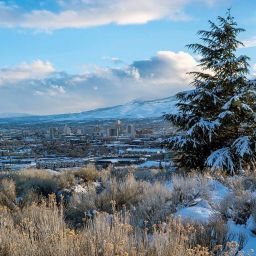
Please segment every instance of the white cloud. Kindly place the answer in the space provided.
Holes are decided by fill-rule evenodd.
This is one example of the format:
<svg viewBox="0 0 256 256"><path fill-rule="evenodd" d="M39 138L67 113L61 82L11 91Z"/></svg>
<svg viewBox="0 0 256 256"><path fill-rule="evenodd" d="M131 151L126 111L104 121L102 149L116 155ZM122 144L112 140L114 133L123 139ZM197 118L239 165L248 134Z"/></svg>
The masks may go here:
<svg viewBox="0 0 256 256"><path fill-rule="evenodd" d="M35 60L34 62L30 63L23 63L14 68L6 68L0 69L0 85L6 83L16 82L21 80L30 79L38 79L43 78L50 74L50 73L54 72L54 69L51 63L46 61L47 62L45 62L41 60Z"/></svg>
<svg viewBox="0 0 256 256"><path fill-rule="evenodd" d="M256 47L256 37L253 37L249 39L243 41L244 46L240 47L243 48L247 48Z"/></svg>
<svg viewBox="0 0 256 256"><path fill-rule="evenodd" d="M82 28L109 24L113 23L121 25L132 24L143 24L155 20L163 19L182 20L190 18L184 11L184 8L189 4L196 2L210 4L218 0L139 0L135 1L127 0L60 0L56 2L59 4L59 10L54 12L46 8L45 9L39 8L31 11L27 11L16 5L8 5L1 2L0 5L0 26L5 27L18 27L42 30L52 30L64 28Z"/></svg>
<svg viewBox="0 0 256 256"><path fill-rule="evenodd" d="M177 53L169 51L159 51L155 56L148 60L137 61L133 63L133 67L139 70L139 73L142 78L149 79L158 84L170 83L171 80L175 85L184 84L189 84L189 77L186 73L192 70L190 69L194 69L197 63L194 57L187 53L181 51Z"/></svg>
<svg viewBox="0 0 256 256"><path fill-rule="evenodd" d="M64 73L53 72L52 64L41 62L41 65L23 64L16 68L6 70L8 76L4 74L4 70L0 71L5 80L0 89L0 109L4 112L25 112L37 114L42 114L72 112L77 112L102 107L125 103L138 98L152 99L170 96L180 91L189 89L190 78L186 73L197 69L197 62L190 54L183 52L159 51L156 55L146 60L135 61L130 65L120 68L102 68L98 67L78 75L71 75ZM17 79L10 79L10 71L13 75L18 70L26 70L25 75L19 75ZM45 70L47 72L38 72L38 68L31 73L27 71L33 66L41 67L40 71ZM44 70L43 67L49 67Z"/></svg>
<svg viewBox="0 0 256 256"><path fill-rule="evenodd" d="M253 71L253 76L255 76L256 78L256 65L255 63L252 67Z"/></svg>
<svg viewBox="0 0 256 256"><path fill-rule="evenodd" d="M117 57L103 56L102 59L108 61L109 61L114 64L117 65L124 64L122 60L121 59Z"/></svg>
<svg viewBox="0 0 256 256"><path fill-rule="evenodd" d="M62 94L65 94L66 92L64 88L62 87L64 86L52 85L50 87L43 91L38 91L40 90L35 91L34 95L39 96L49 96L53 97L54 96L58 96Z"/></svg>

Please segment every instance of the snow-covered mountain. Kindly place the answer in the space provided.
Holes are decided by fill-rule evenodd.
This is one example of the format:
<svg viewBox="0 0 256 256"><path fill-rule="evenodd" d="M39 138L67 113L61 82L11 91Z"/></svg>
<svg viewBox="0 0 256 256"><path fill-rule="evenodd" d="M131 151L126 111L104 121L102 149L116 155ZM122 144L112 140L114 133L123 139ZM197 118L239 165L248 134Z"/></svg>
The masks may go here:
<svg viewBox="0 0 256 256"><path fill-rule="evenodd" d="M66 114L43 116L33 116L17 118L12 118L16 121L35 122L47 122L70 121L86 121L95 120L102 119L100 120L121 119L134 119L157 118L163 116L163 114L168 113L174 113L176 110L175 104L178 102L174 95L166 98L154 100L146 100L148 101L136 100L131 102L123 105L119 105L111 107L103 108L77 113Z"/></svg>
<svg viewBox="0 0 256 256"><path fill-rule="evenodd" d="M165 113L169 113L177 110L176 109L175 105L177 102L176 98L173 96L167 98L155 100L145 101L138 100L122 105L111 107L105 108L101 108L89 111L73 114L62 115L60 116L55 116L59 119L79 119L77 120L86 119L91 119L89 120L98 119L135 119L152 118L161 117Z"/></svg>

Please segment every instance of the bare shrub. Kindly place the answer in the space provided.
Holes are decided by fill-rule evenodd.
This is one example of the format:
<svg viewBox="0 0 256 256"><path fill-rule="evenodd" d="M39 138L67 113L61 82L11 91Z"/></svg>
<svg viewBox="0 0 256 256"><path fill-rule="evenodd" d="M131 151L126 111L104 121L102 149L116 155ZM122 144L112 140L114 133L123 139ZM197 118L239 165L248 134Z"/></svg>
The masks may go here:
<svg viewBox="0 0 256 256"><path fill-rule="evenodd" d="M60 173L57 178L57 181L59 189L66 189L71 187L75 185L76 183L74 174L66 171L61 173Z"/></svg>
<svg viewBox="0 0 256 256"><path fill-rule="evenodd" d="M225 197L220 204L219 210L224 217L227 218L232 218L235 222L237 224L245 224L252 213L253 212L253 208L255 204L255 200L252 196L250 192L246 191L241 191L237 190L237 191L230 194Z"/></svg>
<svg viewBox="0 0 256 256"><path fill-rule="evenodd" d="M65 244L67 229L60 209L57 206L54 199L46 203L45 201L40 205L33 204L17 212L12 213L2 210L0 213L1 220L0 225L0 255L32 255L63 255L69 255L65 253L66 248Z"/></svg>
<svg viewBox="0 0 256 256"><path fill-rule="evenodd" d="M151 226L154 224L164 221L166 221L166 217L173 213L174 213L175 209L172 204L171 200L172 194L169 190L160 183L156 182L158 183L150 184L148 183L144 188L143 194L141 199L135 207L134 211L132 211L132 220L134 221L134 225L138 225L142 226L143 222L147 224L146 226Z"/></svg>
<svg viewBox="0 0 256 256"><path fill-rule="evenodd" d="M19 199L19 203L18 205L22 208L27 207L33 204L38 204L47 199L46 198L46 197L41 194L39 194L36 192L32 190L29 190L21 199L20 201Z"/></svg>
<svg viewBox="0 0 256 256"><path fill-rule="evenodd" d="M93 186L89 187L86 193L74 195L67 210L67 215L74 218L77 210L77 215L81 217L81 213L85 213L91 210L104 211L111 213L113 209L112 205L114 201L117 210L121 210L124 208L131 210L133 223L141 226L146 220L150 226L151 225L157 222L165 219L168 214L173 213L174 209L171 201L172 193L160 183L151 183L143 181L137 181L130 173L126 179L118 182L116 179L111 179L104 183L105 189L98 194Z"/></svg>
<svg viewBox="0 0 256 256"><path fill-rule="evenodd" d="M4 209L0 209L0 255L15 256L79 256L86 255L90 256L97 255L109 256L114 255L147 255L172 256L211 255L207 248L200 246L191 247L190 242L192 241L194 228L190 225L183 226L182 224L174 220L170 220L165 224L159 225L154 229L152 234L149 234L147 230L138 230L133 228L129 223L129 213L118 213L114 211L112 215L105 213L99 213L94 220L89 221L81 230L74 230L67 227L64 220L62 207L57 205L51 196L48 201L44 202L40 205L32 205L25 208L14 214Z"/></svg>
<svg viewBox="0 0 256 256"><path fill-rule="evenodd" d="M143 190L145 185L143 182L137 182L133 176L134 175L130 175L123 181L118 182L116 179L111 179L106 183L104 184L105 188L98 196L96 202L97 208L104 211L111 212L112 210L112 206L111 201L115 201L117 209L121 209L125 204L129 209L132 206L136 205L141 199L143 194Z"/></svg>
<svg viewBox="0 0 256 256"><path fill-rule="evenodd" d="M155 178L157 174L159 171L155 169L154 170L146 169L139 169L134 172L134 177L139 180L149 181L153 182L151 181L155 180Z"/></svg>
<svg viewBox="0 0 256 256"><path fill-rule="evenodd" d="M119 181L121 180L125 180L129 174L135 173L134 172L134 168L130 167L131 168L111 168L110 174L111 178L114 178Z"/></svg>
<svg viewBox="0 0 256 256"><path fill-rule="evenodd" d="M172 180L173 185L172 200L174 205L179 206L177 205L189 206L194 204L195 203L195 199L199 198L203 198L207 199L208 197L207 180L204 176L196 174L193 174L189 176L173 175Z"/></svg>
<svg viewBox="0 0 256 256"><path fill-rule="evenodd" d="M218 209L225 218L232 218L236 224L246 224L246 223L253 211L254 206L256 202L255 198L251 190L253 186L254 181L253 180L254 175L251 173L249 177L243 176L238 176L226 179L226 185L231 188L232 192L225 197L220 204L219 209Z"/></svg>
<svg viewBox="0 0 256 256"><path fill-rule="evenodd" d="M87 165L87 166L82 168L78 170L73 171L72 173L77 177L81 178L85 181L87 182L88 181L96 181L99 177L99 172L94 165Z"/></svg>
<svg viewBox="0 0 256 256"><path fill-rule="evenodd" d="M237 237L229 231L226 221L220 218L221 217L217 217L213 219L210 222L203 225L198 224L194 224L195 231L193 235L193 243L191 243L195 246L199 244L204 247L209 248L210 251L214 251L217 247L220 254L221 251L223 253L230 249L229 246L232 241ZM236 253L242 249L245 244L246 240L241 233L239 237L239 243L236 243L236 247L232 249L236 249ZM221 245L221 247L218 246Z"/></svg>
<svg viewBox="0 0 256 256"><path fill-rule="evenodd" d="M249 172L247 173L243 176L237 179L241 184L240 186L245 190L255 191L256 189L256 173L254 172ZM235 185L237 185L236 182Z"/></svg>
<svg viewBox="0 0 256 256"><path fill-rule="evenodd" d="M29 191L33 190L33 191L43 195L43 196L47 196L52 193L56 192L58 188L58 185L56 180L55 175L45 170L31 169L28 169L21 171L14 175L13 174L13 178L16 184L17 189L17 193L20 195L24 195Z"/></svg>
<svg viewBox="0 0 256 256"><path fill-rule="evenodd" d="M57 202L54 194L44 198L32 190L26 194L28 202L24 204L22 208L9 209L5 206L0 207L0 255L15 256L80 256L84 255L93 256L132 255L153 256L157 255L164 256L185 256L198 255L207 256L236 255L242 244L238 245L230 242L231 238L227 233L225 222L218 221L202 226L198 224L183 224L179 221L168 217L172 211L172 193L160 184L136 180L132 175L128 175L126 179L120 182L112 178L106 179L103 183L106 189L98 194L94 186L88 186L86 193L79 194L74 204L69 206L70 214L74 216L72 221L68 222L67 215L62 203ZM10 180L2 181L11 199L15 199L14 185ZM18 184L22 185L25 179L29 182L34 179L33 174L24 173L24 177L17 177ZM85 218L86 210L96 209L93 218ZM46 178L58 179L56 175L43 173L41 177ZM150 225L140 226L140 220L147 220ZM72 225L80 218L81 226ZM103 209L110 212L98 212ZM126 210L122 204L128 205ZM77 215L78 209L80 216ZM184 191L188 189L188 185Z"/></svg>
<svg viewBox="0 0 256 256"><path fill-rule="evenodd" d="M6 206L11 209L13 209L15 208L16 194L16 186L14 181L10 179L4 179L0 181L0 205L5 206Z"/></svg>

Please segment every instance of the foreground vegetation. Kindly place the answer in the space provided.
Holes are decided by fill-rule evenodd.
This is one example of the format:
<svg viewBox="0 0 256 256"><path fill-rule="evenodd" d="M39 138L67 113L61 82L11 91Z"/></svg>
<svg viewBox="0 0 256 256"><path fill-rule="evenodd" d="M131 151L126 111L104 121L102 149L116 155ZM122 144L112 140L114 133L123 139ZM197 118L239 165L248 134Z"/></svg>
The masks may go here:
<svg viewBox="0 0 256 256"><path fill-rule="evenodd" d="M2 172L0 178L0 255L45 255L146 255L237 255L247 240L242 235L233 243L235 236L228 230L227 219L231 218L237 223L242 224L246 222L251 215L255 218L255 203L249 190L253 191L256 186L256 176L252 175L224 182L231 188L236 186L236 191L218 205L217 213L206 224L178 218L175 213L180 208L196 204L199 198L211 201L207 185L212 178L207 174L203 175L193 174L187 177L163 170L153 170L119 169L109 168L98 172L92 165L78 170L72 170L59 173L32 169L15 172ZM220 180L224 177L219 176L214 178ZM172 189L167 185L171 182Z"/></svg>

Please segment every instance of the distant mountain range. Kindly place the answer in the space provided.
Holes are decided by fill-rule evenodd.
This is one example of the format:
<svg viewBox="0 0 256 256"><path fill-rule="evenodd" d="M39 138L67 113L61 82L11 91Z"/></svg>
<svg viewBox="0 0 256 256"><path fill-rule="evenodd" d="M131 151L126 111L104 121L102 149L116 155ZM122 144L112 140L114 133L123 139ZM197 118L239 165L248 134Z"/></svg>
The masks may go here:
<svg viewBox="0 0 256 256"><path fill-rule="evenodd" d="M31 115L24 113L23 113L0 113L0 118L12 118L27 117Z"/></svg>
<svg viewBox="0 0 256 256"><path fill-rule="evenodd" d="M177 111L175 105L177 102L175 95L170 97L154 100L136 100L129 103L123 105L119 105L111 107L104 108L100 108L93 110L77 113L63 114L43 116L31 116L24 114L8 114L0 115L0 123L4 123L12 121L17 122L50 122L89 121L101 120L122 119L136 119L157 118L161 117L164 113L173 113Z"/></svg>

